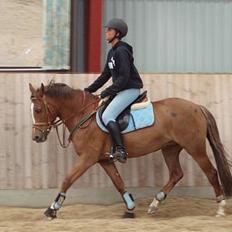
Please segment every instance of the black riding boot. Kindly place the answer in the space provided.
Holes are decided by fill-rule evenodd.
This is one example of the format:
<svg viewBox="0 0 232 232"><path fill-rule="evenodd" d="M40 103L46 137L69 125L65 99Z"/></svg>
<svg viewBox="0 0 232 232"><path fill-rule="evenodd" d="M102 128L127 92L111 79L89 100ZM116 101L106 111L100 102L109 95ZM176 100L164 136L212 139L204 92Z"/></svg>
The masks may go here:
<svg viewBox="0 0 232 232"><path fill-rule="evenodd" d="M112 141L114 145L113 153L111 155L113 160L115 159L122 163L125 163L127 158L127 154L124 147L122 138L120 129L118 123L113 121L110 121L106 126L110 133L112 140Z"/></svg>

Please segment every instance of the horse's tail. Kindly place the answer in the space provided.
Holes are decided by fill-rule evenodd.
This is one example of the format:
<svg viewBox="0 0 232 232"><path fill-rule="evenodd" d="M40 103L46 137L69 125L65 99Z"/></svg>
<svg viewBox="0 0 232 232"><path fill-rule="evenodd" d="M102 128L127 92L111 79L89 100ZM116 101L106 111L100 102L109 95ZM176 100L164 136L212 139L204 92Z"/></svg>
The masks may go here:
<svg viewBox="0 0 232 232"><path fill-rule="evenodd" d="M224 193L226 197L231 197L232 195L232 176L230 170L230 165L226 157L226 153L220 138L218 128L214 117L205 107L201 106L200 106L203 113L207 121L207 137L213 152L217 167L220 179L223 189Z"/></svg>

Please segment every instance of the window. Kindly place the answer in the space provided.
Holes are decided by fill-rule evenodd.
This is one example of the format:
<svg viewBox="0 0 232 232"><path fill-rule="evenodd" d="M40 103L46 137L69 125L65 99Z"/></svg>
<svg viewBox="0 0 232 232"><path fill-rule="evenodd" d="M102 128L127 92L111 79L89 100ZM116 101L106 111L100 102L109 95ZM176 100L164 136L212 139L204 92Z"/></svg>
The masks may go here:
<svg viewBox="0 0 232 232"><path fill-rule="evenodd" d="M70 66L69 62L70 26L70 0L0 0L0 7L1 11L0 16L0 21L1 25L0 30L0 70L4 68L38 68L44 70L68 70Z"/></svg>
<svg viewBox="0 0 232 232"><path fill-rule="evenodd" d="M42 0L1 0L0 5L1 12L0 17L1 26L0 29L0 67L41 67L42 65L43 54L42 43L42 12L43 4Z"/></svg>

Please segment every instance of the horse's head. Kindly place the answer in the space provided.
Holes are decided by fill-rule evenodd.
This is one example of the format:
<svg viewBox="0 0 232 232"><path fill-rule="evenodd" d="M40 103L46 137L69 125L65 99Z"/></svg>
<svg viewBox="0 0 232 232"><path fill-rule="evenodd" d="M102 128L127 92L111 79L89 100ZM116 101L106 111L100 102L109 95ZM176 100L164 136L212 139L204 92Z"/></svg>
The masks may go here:
<svg viewBox="0 0 232 232"><path fill-rule="evenodd" d="M54 109L50 103L48 103L46 97L44 93L45 92L45 88L43 84L42 83L40 88L36 89L30 84L29 83L29 88L31 92L31 111L33 124L32 131L32 139L37 142L42 142L46 141L48 135L57 116L57 115Z"/></svg>

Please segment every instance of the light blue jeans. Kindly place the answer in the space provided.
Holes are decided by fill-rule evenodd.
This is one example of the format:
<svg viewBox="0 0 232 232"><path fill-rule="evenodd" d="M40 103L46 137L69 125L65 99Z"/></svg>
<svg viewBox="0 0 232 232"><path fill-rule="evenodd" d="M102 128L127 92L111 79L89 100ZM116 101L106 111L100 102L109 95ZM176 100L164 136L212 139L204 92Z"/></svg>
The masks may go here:
<svg viewBox="0 0 232 232"><path fill-rule="evenodd" d="M126 89L128 90L124 90L118 93L110 103L105 110L102 115L102 119L105 125L107 126L107 124L111 121L115 121L118 116L123 110L127 108L127 106L131 104L140 94L140 89Z"/></svg>

